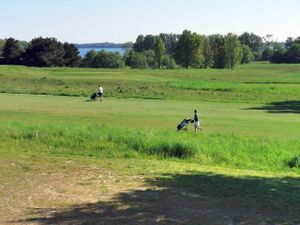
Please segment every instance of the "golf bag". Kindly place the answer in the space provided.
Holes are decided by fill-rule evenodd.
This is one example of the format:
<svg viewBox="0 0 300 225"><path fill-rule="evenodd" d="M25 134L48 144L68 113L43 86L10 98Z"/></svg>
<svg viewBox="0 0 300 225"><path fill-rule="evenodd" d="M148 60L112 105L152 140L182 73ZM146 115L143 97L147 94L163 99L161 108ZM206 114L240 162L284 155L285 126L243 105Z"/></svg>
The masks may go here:
<svg viewBox="0 0 300 225"><path fill-rule="evenodd" d="M184 128L186 125L192 121L190 118L187 118L183 120L177 127L177 131L184 130L186 130L186 128Z"/></svg>
<svg viewBox="0 0 300 225"><path fill-rule="evenodd" d="M95 101L97 97L97 94L95 93L93 93L90 98L91 98L91 101Z"/></svg>

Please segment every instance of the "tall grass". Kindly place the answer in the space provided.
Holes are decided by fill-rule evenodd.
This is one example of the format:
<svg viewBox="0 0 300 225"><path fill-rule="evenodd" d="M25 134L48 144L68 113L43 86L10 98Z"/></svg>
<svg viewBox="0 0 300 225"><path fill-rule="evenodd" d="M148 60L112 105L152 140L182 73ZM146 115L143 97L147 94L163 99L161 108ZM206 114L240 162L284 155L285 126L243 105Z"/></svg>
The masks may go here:
<svg viewBox="0 0 300 225"><path fill-rule="evenodd" d="M251 169L269 171L298 171L299 167L290 168L289 163L291 160L300 154L300 141L287 141L269 138L255 137L244 137L230 134L214 133L207 134L205 133L179 132L167 130L153 130L117 128L105 125L99 126L74 126L50 125L26 125L19 123L13 123L11 122L0 125L1 139L5 147L17 143L27 143L31 146L29 151L41 153L60 155L74 155L104 157L156 158L159 159L172 159L181 160L198 163L202 165L206 165L246 169Z"/></svg>

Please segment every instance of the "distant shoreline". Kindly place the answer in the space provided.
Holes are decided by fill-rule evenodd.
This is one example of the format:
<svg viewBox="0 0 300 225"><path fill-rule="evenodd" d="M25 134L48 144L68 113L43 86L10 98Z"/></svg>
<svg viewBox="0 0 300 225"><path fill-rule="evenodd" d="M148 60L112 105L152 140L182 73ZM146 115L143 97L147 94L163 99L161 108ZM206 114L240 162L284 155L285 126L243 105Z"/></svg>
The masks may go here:
<svg viewBox="0 0 300 225"><path fill-rule="evenodd" d="M78 48L124 48L124 43L112 43L107 42L103 43L89 43L77 44L73 44Z"/></svg>
<svg viewBox="0 0 300 225"><path fill-rule="evenodd" d="M125 51L125 48L123 46L119 47L94 47L97 45L95 45L91 47L80 47L76 46L79 51L79 55L82 57L84 57L89 51L93 50L97 52L104 50L105 51L114 53L118 53L122 55L124 55Z"/></svg>

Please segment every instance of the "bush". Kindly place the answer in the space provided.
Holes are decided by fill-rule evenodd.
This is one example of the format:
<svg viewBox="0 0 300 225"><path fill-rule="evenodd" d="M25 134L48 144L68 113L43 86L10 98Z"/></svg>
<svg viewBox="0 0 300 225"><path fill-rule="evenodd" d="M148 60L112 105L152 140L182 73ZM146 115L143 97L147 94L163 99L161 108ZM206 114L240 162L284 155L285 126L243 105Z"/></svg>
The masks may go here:
<svg viewBox="0 0 300 225"><path fill-rule="evenodd" d="M178 67L174 59L167 55L165 55L162 59L162 63L161 67L167 69L174 69Z"/></svg>
<svg viewBox="0 0 300 225"><path fill-rule="evenodd" d="M123 67L124 64L121 55L118 53L113 53L102 50L103 51L98 52L94 58L93 62L92 67L97 68L119 68Z"/></svg>
<svg viewBox="0 0 300 225"><path fill-rule="evenodd" d="M143 53L135 52L131 52L126 60L126 64L132 68L136 68L143 69L148 68L147 58Z"/></svg>
<svg viewBox="0 0 300 225"><path fill-rule="evenodd" d="M115 53L107 52L103 50L99 52L95 52L94 50L90 50L86 55L82 60L82 61L81 65L85 67L98 68L120 68L124 66L124 63L122 57L119 53Z"/></svg>

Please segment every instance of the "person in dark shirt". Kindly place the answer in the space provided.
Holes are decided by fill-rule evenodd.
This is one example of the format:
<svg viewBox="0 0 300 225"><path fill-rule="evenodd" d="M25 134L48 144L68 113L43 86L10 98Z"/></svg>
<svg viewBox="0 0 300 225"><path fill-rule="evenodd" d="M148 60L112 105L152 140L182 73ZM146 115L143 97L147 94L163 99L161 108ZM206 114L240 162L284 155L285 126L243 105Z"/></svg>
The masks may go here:
<svg viewBox="0 0 300 225"><path fill-rule="evenodd" d="M202 130L202 128L200 126L200 119L198 113L198 112L195 108L194 113L194 118L193 122L194 124L195 132L198 130Z"/></svg>

